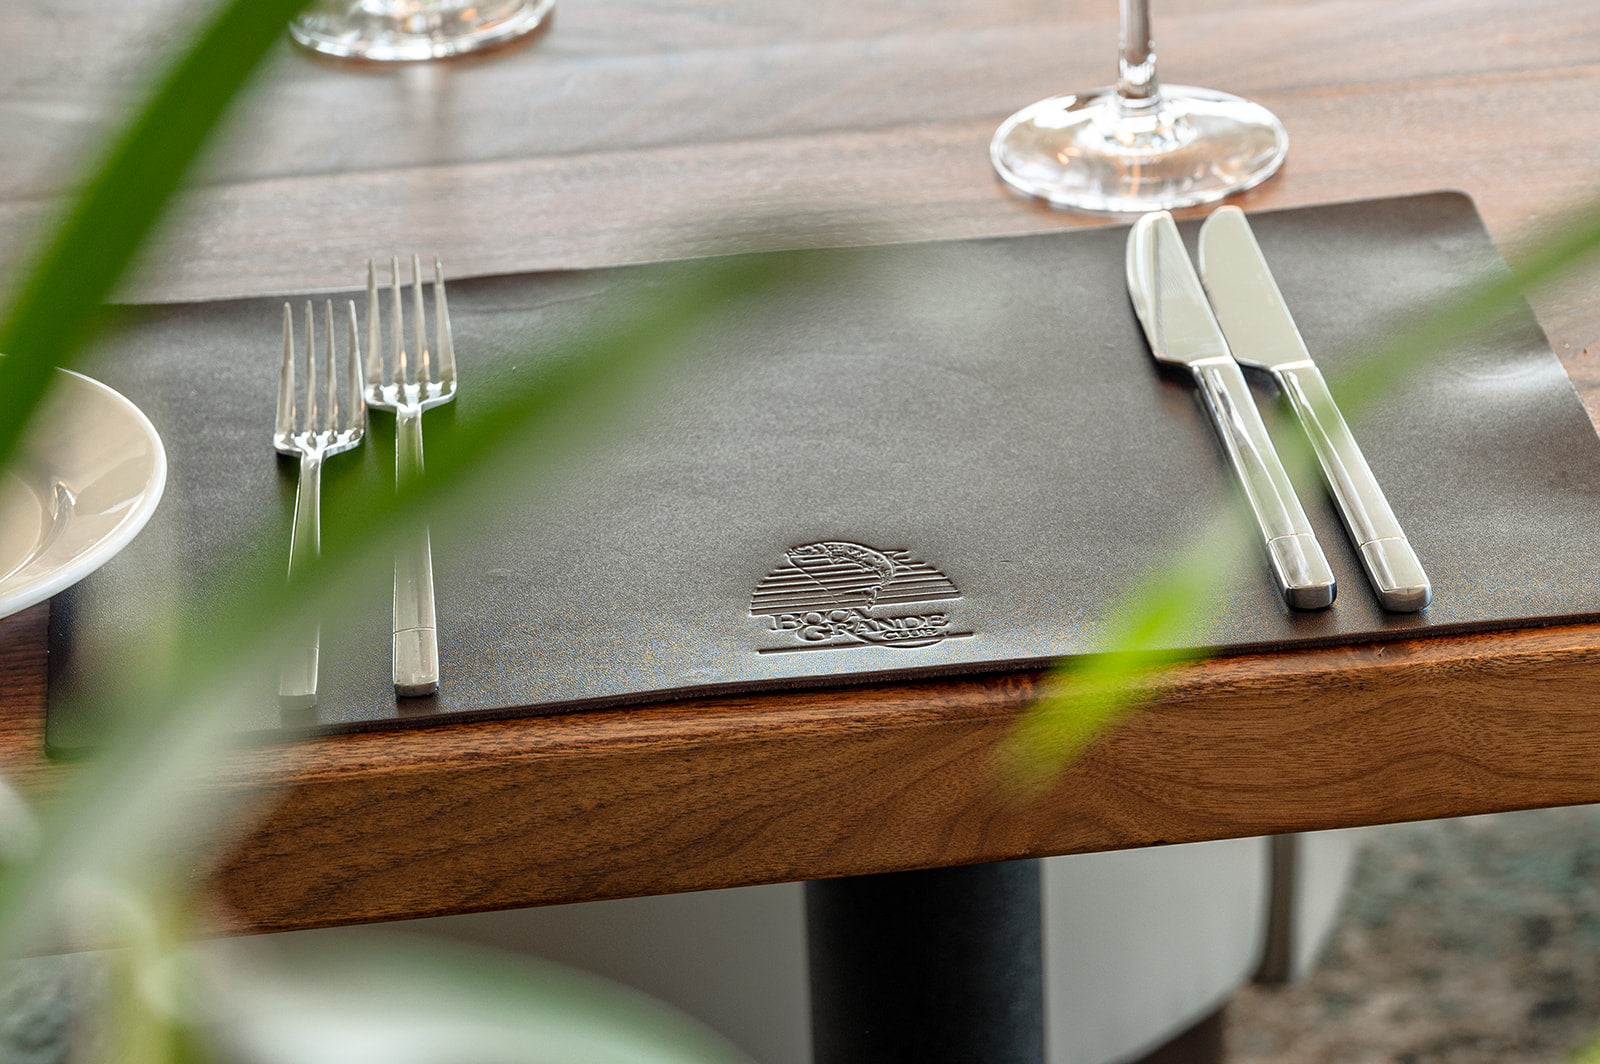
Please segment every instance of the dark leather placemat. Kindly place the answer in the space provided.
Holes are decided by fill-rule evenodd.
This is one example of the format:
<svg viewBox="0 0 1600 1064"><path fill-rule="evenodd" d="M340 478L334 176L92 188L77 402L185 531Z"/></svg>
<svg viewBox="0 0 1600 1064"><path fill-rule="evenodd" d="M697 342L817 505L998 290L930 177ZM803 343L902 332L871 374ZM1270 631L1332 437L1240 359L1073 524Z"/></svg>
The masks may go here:
<svg viewBox="0 0 1600 1064"><path fill-rule="evenodd" d="M437 698L396 702L389 687L387 576L352 597L352 616L324 637L323 700L313 720L284 722L264 688L253 730L349 730L559 710L700 691L792 686L909 674L992 670L1096 650L1096 626L1123 591L1235 489L1193 389L1154 366L1123 288L1124 227L1091 231L839 251L856 270L849 284L774 297L697 333L698 354L635 419L537 496L514 474L473 495L461 535L435 534L442 686ZM1238 543L1243 584L1198 629L1198 645L1261 648L1545 622L1599 614L1600 439L1530 314L1508 329L1459 346L1352 419L1358 439L1436 585L1435 603L1421 616L1380 612L1319 482L1297 484L1340 582L1337 603L1325 612L1290 614L1278 599L1256 542ZM246 549L286 557L294 469L270 450L281 301L269 299L135 309L90 370L146 410L169 447L170 481L160 511L134 545L52 607L49 745L61 753L92 745L101 727L93 706L65 709L79 669L117 630L141 623L203 552L270 521L271 535ZM1254 215L1255 231L1312 352L1334 377L1351 339L1501 262L1467 197L1443 193ZM513 375L538 371L525 342L577 330L620 271L461 280L449 290L463 385L456 405L426 416L429 435L471 419L477 401ZM338 507L340 463L381 470L392 463L392 420L374 414L375 433L358 457L330 461L323 505ZM1264 385L1257 397L1280 439L1294 432Z"/></svg>

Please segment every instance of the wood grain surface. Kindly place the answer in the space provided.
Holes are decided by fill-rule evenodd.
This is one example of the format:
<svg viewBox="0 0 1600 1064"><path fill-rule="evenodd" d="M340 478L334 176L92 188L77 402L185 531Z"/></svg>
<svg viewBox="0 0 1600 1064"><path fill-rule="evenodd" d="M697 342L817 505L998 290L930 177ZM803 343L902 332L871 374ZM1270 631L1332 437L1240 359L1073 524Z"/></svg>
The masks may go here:
<svg viewBox="0 0 1600 1064"><path fill-rule="evenodd" d="M213 775L219 788L271 788L277 801L217 865L196 861L214 887L219 931L284 929L1451 815L1600 800L1600 625L1567 627L1212 660L1175 672L1161 695L1073 765L1047 794L1023 802L1000 782L994 752L1040 687L1036 674L695 701L569 716L333 738L231 754ZM460 274L605 265L748 248L1018 233L1107 222L1051 212L1007 196L987 166L988 137L1007 113L1039 97L1111 80L1116 7L1105 0L942 0L786 6L747 0L563 0L551 30L526 46L482 60L374 71L316 61L285 48L155 247L129 297L161 301L346 286L367 256L417 248L437 252ZM1470 192L1510 260L1600 183L1600 7L1547 0L1172 0L1155 4L1163 76L1247 94L1277 111L1292 135L1285 171L1239 201L1250 210L1450 188ZM11 269L67 188L85 145L115 121L156 47L186 32L198 10L185 0L20 0L0 8L0 240ZM45 762L40 748L47 606L0 622L0 761L27 792L47 797L75 768ZM1593 270L1529 298L1594 417L1600 406L1600 303Z"/></svg>

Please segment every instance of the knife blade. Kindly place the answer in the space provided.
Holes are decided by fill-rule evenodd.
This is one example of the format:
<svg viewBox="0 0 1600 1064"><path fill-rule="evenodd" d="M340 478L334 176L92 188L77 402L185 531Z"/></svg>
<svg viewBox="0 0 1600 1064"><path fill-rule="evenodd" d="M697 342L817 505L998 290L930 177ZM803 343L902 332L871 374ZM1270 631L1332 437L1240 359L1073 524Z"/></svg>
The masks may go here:
<svg viewBox="0 0 1600 1064"><path fill-rule="evenodd" d="M1142 216L1130 230L1125 259L1128 292L1155 359L1188 367L1198 383L1207 408L1260 529L1272 573L1286 604L1300 610L1330 606L1336 593L1335 578L1256 409L1252 395L1216 321L1170 214L1164 211Z"/></svg>
<svg viewBox="0 0 1600 1064"><path fill-rule="evenodd" d="M1382 607L1393 612L1415 612L1427 607L1433 594L1430 581L1305 345L1243 212L1234 206L1215 211L1200 228L1199 253L1202 281L1230 349L1239 363L1271 372L1297 415L1313 447L1348 532Z"/></svg>

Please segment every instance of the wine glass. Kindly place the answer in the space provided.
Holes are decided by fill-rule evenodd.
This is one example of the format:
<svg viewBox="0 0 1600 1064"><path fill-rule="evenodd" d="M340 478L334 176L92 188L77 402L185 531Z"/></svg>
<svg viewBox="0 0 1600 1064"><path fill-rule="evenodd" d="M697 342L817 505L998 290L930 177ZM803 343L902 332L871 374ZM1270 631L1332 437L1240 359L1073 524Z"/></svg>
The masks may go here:
<svg viewBox="0 0 1600 1064"><path fill-rule="evenodd" d="M291 34L298 43L312 50L339 57L381 61L427 60L457 55L508 42L540 27L550 15L555 0L319 0L290 23Z"/></svg>
<svg viewBox="0 0 1600 1064"><path fill-rule="evenodd" d="M1008 187L1055 207L1096 212L1143 212L1212 202L1257 185L1278 170L1287 150L1287 136L1281 123L1266 109L1242 98L1208 89L1159 84L1149 23L1149 0L1120 0L1121 29L1119 75L1115 86L1041 100L1010 116L996 132L990 148L991 162Z"/></svg>

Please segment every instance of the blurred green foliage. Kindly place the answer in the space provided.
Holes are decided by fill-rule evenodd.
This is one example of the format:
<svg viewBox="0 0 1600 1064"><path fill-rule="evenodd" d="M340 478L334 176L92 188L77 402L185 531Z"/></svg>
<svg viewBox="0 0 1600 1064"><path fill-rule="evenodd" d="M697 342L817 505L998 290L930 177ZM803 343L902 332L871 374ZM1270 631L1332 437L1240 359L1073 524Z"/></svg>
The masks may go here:
<svg viewBox="0 0 1600 1064"><path fill-rule="evenodd" d="M266 959L246 944L195 952L186 942L195 874L174 864L240 809L224 802L195 803L193 787L219 748L230 742L231 691L241 668L270 649L286 618L315 609L313 592L385 546L377 528L396 538L452 491L462 491L510 447L573 448L583 444L573 411L599 412L644 389L662 346L703 316L776 284L798 283L813 272L806 257L755 256L681 268L675 283L630 303L552 362L557 369L495 397L472 427L430 446L427 476L398 495L385 484L360 487L323 528L323 558L287 585L278 567L242 573L221 569L195 582L251 604L204 629L182 631L160 648L138 647L138 678L118 692L126 708L117 742L72 774L71 787L39 811L0 783L0 944L6 952L49 944L65 906L90 915L88 933L115 944L116 1053L131 1061L315 1059L429 1059L426 1053L503 1060L735 1060L737 1050L669 1011L575 973L403 947L371 954L349 949L330 955ZM57 366L72 365L92 339L101 314L233 101L274 46L303 0L230 0L159 79L147 102L111 146L36 258L0 319L0 466L11 457ZM1163 670L1190 655L1172 653L1230 580L1211 563L1215 538L1235 534L1226 515L1127 594L1102 644L1119 650L1062 663L1003 751L999 770L1033 796L1099 736L1159 690ZM1457 338L1490 325L1529 288L1563 274L1600 248L1600 205L1581 210L1555 241L1526 255L1517 269L1419 317L1402 335L1374 339L1361 371L1333 384L1347 410L1389 388ZM1298 476L1315 476L1307 450L1291 458ZM339 1001L338 1010L310 1008L317 1001Z"/></svg>
<svg viewBox="0 0 1600 1064"><path fill-rule="evenodd" d="M194 887L205 879L196 855L219 853L224 832L251 796L214 791L196 802L196 789L220 749L232 743L240 676L274 650L288 619L319 609L319 591L421 521L446 493L468 491L519 438L537 445L545 458L583 443L582 423L602 431L603 413L644 388L661 345L714 308L807 272L802 259L768 256L683 267L672 281L636 297L552 359L555 370L499 391L474 424L431 445L427 475L398 493L390 484L360 484L323 529L323 556L287 584L279 564L240 572L237 553L220 544L212 572L194 575L197 592L249 608L205 609L203 629L152 616L153 637L103 663L119 721L112 740L39 809L0 781L0 956L86 941L111 945L104 1045L118 1061L304 1060L313 1048L341 1060L398 1060L429 1046L435 1059L730 1062L745 1059L732 1045L686 1017L618 986L552 965L521 966L411 947L373 960L371 944L342 946L336 958L303 951L294 970L251 981L243 973L262 971L260 944L192 946ZM125 277L210 136L304 0L234 0L224 5L168 70L56 224L0 319L0 463L10 459L58 367L78 360L103 319L100 309ZM291 996L317 967L361 968L365 985L345 987L344 1022L304 1001L264 1022L258 1014L272 986ZM483 974L498 964L491 994ZM229 1041L254 1030L248 1047Z"/></svg>
<svg viewBox="0 0 1600 1064"><path fill-rule="evenodd" d="M1098 737L1112 728L1130 712L1160 694L1166 668L1205 655L1164 649L1190 643L1198 619L1221 608L1219 597L1229 582L1229 574L1217 570L1215 559L1227 553L1207 547L1225 537L1253 537L1255 532L1226 526L1226 515L1222 515L1187 544L1174 543L1173 560L1122 592L1120 610L1108 625L1101 645L1120 648L1115 653L1062 660L1046 679L1043 696L1030 708L1001 751L998 767L1016 795L1031 801ZM1431 307L1420 307L1406 327L1373 332L1355 345L1362 356L1353 370L1331 376L1329 384L1346 416L1355 417L1366 403L1403 385L1404 380L1467 336L1495 328L1524 304L1525 295L1567 278L1600 254L1600 202L1599 198L1574 207L1548 231L1555 235L1527 248L1511 270L1493 273ZM1322 475L1308 441L1299 436L1279 444L1280 455L1294 483L1320 483Z"/></svg>

